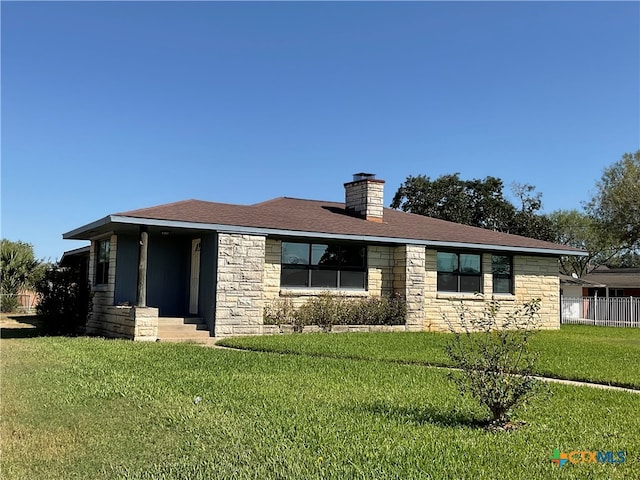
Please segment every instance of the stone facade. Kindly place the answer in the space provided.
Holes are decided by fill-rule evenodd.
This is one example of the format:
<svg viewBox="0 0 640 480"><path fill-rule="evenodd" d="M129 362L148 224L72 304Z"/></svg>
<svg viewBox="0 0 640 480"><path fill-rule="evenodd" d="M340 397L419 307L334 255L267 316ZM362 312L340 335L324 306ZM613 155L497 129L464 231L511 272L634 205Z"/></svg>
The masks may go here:
<svg viewBox="0 0 640 480"><path fill-rule="evenodd" d="M345 184L345 200L346 210L350 211L363 218L370 221L381 222L383 221L384 202L383 197L384 181L373 178L369 178L350 182Z"/></svg>
<svg viewBox="0 0 640 480"><path fill-rule="evenodd" d="M131 339L137 341L156 341L158 337L158 309L149 307L115 306L110 306L100 305L96 310L95 305L91 320L87 323L86 334L95 335L113 338L122 338Z"/></svg>
<svg viewBox="0 0 640 480"><path fill-rule="evenodd" d="M406 327L408 331L423 331L425 320L424 308L426 283L425 274L425 247L417 245L402 245L394 248L393 286L395 293L402 295L406 300L407 313L406 318Z"/></svg>
<svg viewBox="0 0 640 480"><path fill-rule="evenodd" d="M368 291L340 291L340 296L355 297L389 295L395 293L403 295L407 301L407 322L403 329L410 331L449 331L445 318L455 319L459 305L479 314L486 305L485 300L498 300L504 312L534 298L541 298L540 320L542 328L559 328L559 295L558 262L555 257L526 256L518 255L513 257L514 294L493 294L492 257L490 253L482 253L482 282L484 294L437 292L436 250L416 245L401 245L396 247L370 245L367 252L368 264ZM321 294L326 290L304 289L280 289L280 269L281 241L267 238L266 244L264 288L264 298L266 302L285 297L290 298L296 307L311 297ZM264 326L263 333L281 333L276 326ZM351 332L358 330L355 326L349 326Z"/></svg>
<svg viewBox="0 0 640 480"><path fill-rule="evenodd" d="M218 238L218 260L216 294L216 314L214 332L215 336L242 335L259 334L263 333L263 308L266 248L266 240L264 236L224 233L219 233Z"/></svg>
<svg viewBox="0 0 640 480"><path fill-rule="evenodd" d="M449 326L446 319L455 320L458 314L458 307L463 306L477 315L485 308L487 300L498 300L502 313L507 312L537 297L541 299L540 320L540 328L556 329L560 326L558 261L556 257L513 256L514 294L493 294L492 257L490 253L482 253L482 276L483 294L463 293L437 292L436 250L427 249L426 254L426 284L424 330L431 331L449 331Z"/></svg>
<svg viewBox="0 0 640 480"><path fill-rule="evenodd" d="M392 327L370 326L335 326L332 331L443 331L449 329L445 318L456 318L458 305L462 305L475 312L481 312L487 299L498 300L505 311L534 298L541 298L541 328L559 328L559 294L558 261L555 257L513 255L514 294L492 294L493 286L491 253L482 253L482 284L485 295L437 292L436 250L417 245L368 245L367 250L367 290L343 290L336 293L342 296L357 298L398 294L405 296L407 303L406 325ZM327 290L280 287L282 240L257 235L220 233L216 237L217 266L215 276L215 318L213 332L214 336L272 334L286 332L287 326L263 325L263 310L265 303L281 298L290 298L296 306ZM110 260L107 284L93 286L93 312L86 329L89 334L127 338L140 341L155 341L158 334L158 309L133 307L129 305L114 305L118 236L110 235ZM96 244L93 240L90 251L90 282L95 280ZM312 331L315 327L308 327L304 331Z"/></svg>
<svg viewBox="0 0 640 480"><path fill-rule="evenodd" d="M393 294L393 278L394 256L394 251L393 247L374 245L370 245L367 249L368 277L368 291L370 296L389 296Z"/></svg>
<svg viewBox="0 0 640 480"><path fill-rule="evenodd" d="M554 257L515 256L513 262L515 285L515 293L516 301L520 303L529 301L533 298L539 298L541 302L540 316L541 320L541 328L550 329L558 329L560 325L560 296L559 273L559 260Z"/></svg>
<svg viewBox="0 0 640 480"><path fill-rule="evenodd" d="M279 298L280 294L281 260L282 241L271 238L267 238L265 248L264 286L264 297L265 301L271 301Z"/></svg>

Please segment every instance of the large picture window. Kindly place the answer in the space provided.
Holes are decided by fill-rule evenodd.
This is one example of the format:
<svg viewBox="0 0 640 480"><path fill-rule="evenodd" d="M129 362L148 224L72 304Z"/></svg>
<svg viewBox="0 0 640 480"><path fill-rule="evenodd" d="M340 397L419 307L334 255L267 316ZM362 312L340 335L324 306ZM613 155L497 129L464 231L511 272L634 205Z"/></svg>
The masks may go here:
<svg viewBox="0 0 640 480"><path fill-rule="evenodd" d="M288 287L331 288L354 289L366 289L366 247L358 244L314 243L282 242L281 273L281 286Z"/></svg>
<svg viewBox="0 0 640 480"><path fill-rule="evenodd" d="M492 255L492 265L493 287L493 293L513 293L512 257L507 255Z"/></svg>
<svg viewBox="0 0 640 480"><path fill-rule="evenodd" d="M472 253L444 252L437 252L437 290L444 292L482 292L481 271L481 255Z"/></svg>
<svg viewBox="0 0 640 480"><path fill-rule="evenodd" d="M110 253L110 240L101 240L97 242L96 261L96 266L95 285L108 284L109 265Z"/></svg>

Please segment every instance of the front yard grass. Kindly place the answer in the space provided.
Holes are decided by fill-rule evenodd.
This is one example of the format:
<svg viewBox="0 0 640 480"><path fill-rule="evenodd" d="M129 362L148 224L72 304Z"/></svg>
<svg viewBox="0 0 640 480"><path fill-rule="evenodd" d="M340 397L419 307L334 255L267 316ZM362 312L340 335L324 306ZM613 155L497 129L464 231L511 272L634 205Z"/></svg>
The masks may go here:
<svg viewBox="0 0 640 480"><path fill-rule="evenodd" d="M460 396L443 371L382 361L231 351L190 345L148 344L97 339L50 337L2 340L2 459L2 479L278 479L458 479L635 478L640 467L640 395L553 384L519 411L516 419L528 422L525 427L513 432L491 433L478 426L485 416L472 401ZM627 451L626 462L619 464L567 464L560 470L548 460L555 447L563 451L580 450ZM310 335L290 336L286 340L311 339ZM342 335L318 336L340 342Z"/></svg>
<svg viewBox="0 0 640 480"><path fill-rule="evenodd" d="M550 377L593 382L640 389L640 329L586 326L580 325L563 325L559 331L541 331L533 337L532 348L539 351L538 374ZM222 339L218 344L252 350L343 358L351 358L423 364L438 366L451 366L445 352L445 346L452 336L448 333L417 332L413 333L365 333L284 335Z"/></svg>

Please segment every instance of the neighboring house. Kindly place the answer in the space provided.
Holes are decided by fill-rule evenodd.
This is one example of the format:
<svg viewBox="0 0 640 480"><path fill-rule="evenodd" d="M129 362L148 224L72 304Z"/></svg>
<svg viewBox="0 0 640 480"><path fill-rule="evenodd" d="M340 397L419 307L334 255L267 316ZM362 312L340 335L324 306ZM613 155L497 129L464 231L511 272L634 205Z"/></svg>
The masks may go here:
<svg viewBox="0 0 640 480"><path fill-rule="evenodd" d="M583 288L582 296L615 297L640 297L640 268L609 268L605 266L601 266L584 276L584 280L598 285L588 285Z"/></svg>
<svg viewBox="0 0 640 480"><path fill-rule="evenodd" d="M571 275L560 274L560 289L562 297L579 298L585 296L587 296L586 293L593 289L601 289L606 287L606 285L587 280L579 277L575 274Z"/></svg>
<svg viewBox="0 0 640 480"><path fill-rule="evenodd" d="M618 297L640 297L640 268L609 268L605 266L600 266L584 276L579 278L574 276L572 277L565 275L560 275L562 295L566 297L599 297L603 298Z"/></svg>
<svg viewBox="0 0 640 480"><path fill-rule="evenodd" d="M562 301L561 312L563 323L582 323L599 325L636 327L640 325L640 268L615 268L611 269L603 265L583 277L560 275Z"/></svg>
<svg viewBox="0 0 640 480"><path fill-rule="evenodd" d="M211 336L274 333L278 326L263 325L263 305L284 296L299 301L329 290L352 298L398 294L407 297L406 331L446 330L443 315L455 316L457 303L476 309L483 308L480 293L505 305L540 297L543 328L560 328L558 258L562 255L581 255L585 253L569 247L383 208L383 181L370 174L357 174L345 185L345 203L285 198L279 198L249 206L191 200L113 214L64 234L65 239L90 240L89 275L94 290L92 318L88 324L89 333L155 341L164 317L203 317Z"/></svg>

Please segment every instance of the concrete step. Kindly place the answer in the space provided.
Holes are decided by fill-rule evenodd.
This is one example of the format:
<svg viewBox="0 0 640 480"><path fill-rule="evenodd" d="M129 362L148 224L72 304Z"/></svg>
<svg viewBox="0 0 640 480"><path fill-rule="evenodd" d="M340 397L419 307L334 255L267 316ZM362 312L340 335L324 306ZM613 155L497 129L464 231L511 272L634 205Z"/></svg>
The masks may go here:
<svg viewBox="0 0 640 480"><path fill-rule="evenodd" d="M207 337L211 334L208 329L200 329L176 327L159 327L158 332L158 337L177 336L186 336Z"/></svg>
<svg viewBox="0 0 640 480"><path fill-rule="evenodd" d="M159 325L179 325L200 324L205 324L203 317L159 317Z"/></svg>
<svg viewBox="0 0 640 480"><path fill-rule="evenodd" d="M204 322L202 318L196 317L187 318L177 317L160 317L158 324L158 341L165 342L181 342L208 343L210 338L210 334L208 326Z"/></svg>

